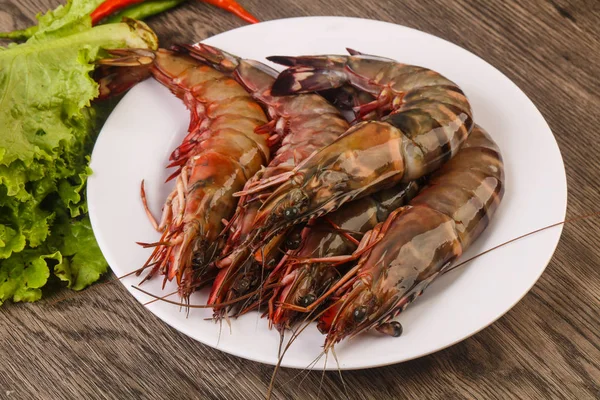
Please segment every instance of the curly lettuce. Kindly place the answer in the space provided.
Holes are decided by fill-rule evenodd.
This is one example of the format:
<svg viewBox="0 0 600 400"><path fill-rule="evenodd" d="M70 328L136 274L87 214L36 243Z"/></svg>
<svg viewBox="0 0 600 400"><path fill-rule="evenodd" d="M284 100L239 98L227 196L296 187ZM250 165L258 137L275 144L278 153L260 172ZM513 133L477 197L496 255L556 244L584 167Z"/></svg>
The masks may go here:
<svg viewBox="0 0 600 400"><path fill-rule="evenodd" d="M38 25L31 26L25 29L0 33L0 38L16 40L26 40L35 36L39 39L44 40L53 37L57 37L64 36L89 29L91 22L90 13L97 8L104 0L68 0L67 4L58 6L55 10L51 10L44 14L37 14Z"/></svg>
<svg viewBox="0 0 600 400"><path fill-rule="evenodd" d="M52 276L64 281L72 290L80 290L96 281L108 268L95 240L87 215L85 196L86 179L90 175L89 158L93 144L102 121L98 116L99 106L91 102L98 96L98 86L91 76L95 61L104 55L103 48L157 48L157 38L145 24L133 21L92 27L89 14L102 1L98 0L73 0L38 18L39 24L27 42L0 49L0 305L10 299L14 301L35 301L41 297L43 287Z"/></svg>

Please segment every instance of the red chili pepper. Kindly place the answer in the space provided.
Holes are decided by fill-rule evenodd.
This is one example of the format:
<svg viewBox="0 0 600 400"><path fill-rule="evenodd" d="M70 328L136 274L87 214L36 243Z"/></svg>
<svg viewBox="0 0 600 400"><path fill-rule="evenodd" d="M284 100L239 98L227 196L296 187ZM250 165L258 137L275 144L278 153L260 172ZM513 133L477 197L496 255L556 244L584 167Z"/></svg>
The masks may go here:
<svg viewBox="0 0 600 400"><path fill-rule="evenodd" d="M122 9L147 0L106 0L95 10L91 13L92 25L95 25L102 20L112 14ZM250 23L256 23L260 21L247 11L238 3L234 0L201 0L227 11Z"/></svg>
<svg viewBox="0 0 600 400"><path fill-rule="evenodd" d="M200 0L225 10L252 24L260 22L259 20L243 8L240 4L233 0Z"/></svg>
<svg viewBox="0 0 600 400"><path fill-rule="evenodd" d="M115 12L132 5L140 3L146 0L106 0L101 4L91 13L92 25L95 25L102 20Z"/></svg>

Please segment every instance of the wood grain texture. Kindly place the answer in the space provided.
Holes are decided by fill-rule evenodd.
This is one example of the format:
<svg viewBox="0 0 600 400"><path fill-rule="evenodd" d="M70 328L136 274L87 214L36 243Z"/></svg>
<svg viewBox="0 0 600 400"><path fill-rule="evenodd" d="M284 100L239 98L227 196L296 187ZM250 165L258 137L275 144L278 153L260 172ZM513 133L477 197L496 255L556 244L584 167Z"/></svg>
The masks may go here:
<svg viewBox="0 0 600 400"><path fill-rule="evenodd" d="M95 286L67 300L53 304L56 299L70 294L65 290L34 304L8 304L0 309L0 398L12 399L101 398L113 399L136 398L159 399L171 398L236 399L260 398L266 391L273 367L238 359L198 343L168 327L137 303L120 284L109 283ZM342 15L377 19L409 26L449 40L482 57L511 78L533 100L549 123L562 151L567 172L569 192L568 216L600 209L600 2L596 0L540 0L491 2L484 0L381 0L243 0L244 6L262 20L309 15ZM562 398L585 399L600 398L600 266L599 219L566 225L562 239L548 268L531 292L500 320L478 334L446 350L403 364L369 370L343 372L351 399L414 398ZM166 46L175 41L201 39L243 25L237 18L203 3L191 3L148 21ZM309 373L302 383L295 377L296 371L283 369L280 374L274 397L284 399L345 398L344 390L337 373L326 373L319 392L320 372ZM29 26L37 12L58 5L58 0L0 0L0 31Z"/></svg>

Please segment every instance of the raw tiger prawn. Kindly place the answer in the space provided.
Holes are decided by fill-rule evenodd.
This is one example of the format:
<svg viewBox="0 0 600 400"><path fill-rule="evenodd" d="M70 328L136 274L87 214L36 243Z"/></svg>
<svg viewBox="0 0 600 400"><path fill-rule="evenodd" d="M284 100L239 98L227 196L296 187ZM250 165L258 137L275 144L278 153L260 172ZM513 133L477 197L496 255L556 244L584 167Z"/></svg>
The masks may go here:
<svg viewBox="0 0 600 400"><path fill-rule="evenodd" d="M279 72L257 61L242 59L217 48L203 44L197 44L192 46L178 46L177 49L227 74L231 75L266 109L270 119L268 124L259 129L270 134L270 144L280 142L280 146L269 164L247 181L245 188L251 187L262 180L267 180L292 170L300 163L313 153L331 143L348 129L349 125L339 111L322 97L315 94L306 94L282 97L272 95L270 90ZM271 269L281 256L280 247L284 240L283 234L273 238L254 254L244 242L254 229L253 222L267 192L260 195L250 195L240 198L235 214L230 221L226 231L227 240L225 246L219 249L222 257L218 262L219 270L207 303L215 305L215 317L220 315L226 310L218 306L220 302L228 302L253 290L264 282L260 278L264 266Z"/></svg>
<svg viewBox="0 0 600 400"><path fill-rule="evenodd" d="M172 153L170 166L179 168L169 179L175 179L175 188L166 200L160 222L156 222L146 207L147 212L155 227L162 235L159 242L145 245L154 249L144 267L152 267L149 277L158 272L166 275L165 279L177 278L180 294L185 300L199 286L199 276L204 276L223 245L219 238L224 228L224 220L231 218L235 210L238 199L232 195L241 189L270 159L268 136L257 129L268 122L262 109L239 83L230 77L184 54L168 50L160 49L156 52L137 50L115 50L111 52L116 58L102 60L104 77L100 79L101 93L105 96L120 92L151 75L184 101L191 113L189 132L180 146ZM145 205L145 195L142 185L142 196Z"/></svg>
<svg viewBox="0 0 600 400"><path fill-rule="evenodd" d="M502 159L498 147L483 129L476 127L455 157L433 174L426 187L409 204L394 211L387 219L365 235L353 256L346 257L347 262L359 258L355 266L323 295L307 308L285 305L288 309L309 312L329 298L335 298L333 305L319 320L319 329L327 335L325 346L326 350L344 338L354 336L366 330L375 329L394 336L401 334L401 326L393 319L423 292L430 283L446 271L454 260L477 239L486 227L500 204L504 191L504 171ZM306 260L312 262L325 262L334 260L325 258Z"/></svg>
<svg viewBox="0 0 600 400"><path fill-rule="evenodd" d="M293 170L268 179L261 179L236 195L264 195L265 199L254 220L254 234L247 240L255 250L266 241L290 227L331 212L347 202L393 186L401 182L409 182L433 172L454 156L471 131L473 124L471 107L465 95L457 85L437 72L425 68L402 64L393 60L354 53L350 56L268 57L271 61L294 66L282 72L272 86L272 93L279 95L326 90L350 84L374 96L376 100L357 108L359 118L376 110L391 112L380 120L361 122L351 128L337 140L305 160Z"/></svg>

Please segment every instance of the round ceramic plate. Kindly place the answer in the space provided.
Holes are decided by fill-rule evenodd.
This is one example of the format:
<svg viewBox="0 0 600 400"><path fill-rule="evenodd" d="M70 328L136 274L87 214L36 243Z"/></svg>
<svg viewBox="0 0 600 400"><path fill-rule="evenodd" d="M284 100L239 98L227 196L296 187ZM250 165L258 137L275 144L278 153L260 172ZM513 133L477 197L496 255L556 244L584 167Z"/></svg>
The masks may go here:
<svg viewBox="0 0 600 400"><path fill-rule="evenodd" d="M204 42L241 56L263 61L270 55L344 54L347 47L436 70L457 83L472 102L476 122L488 130L500 147L505 160L506 172L506 193L498 213L479 240L463 255L464 259L512 238L563 219L566 211L566 176L558 146L544 118L522 91L497 69L460 47L428 34L401 26L369 20L334 17L308 17L273 21L247 26L212 37ZM144 213L139 193L141 179L145 180L151 211L160 216L161 205L173 186L164 183L170 172L165 168L170 152L179 144L186 133L190 116L181 102L155 81L149 79L133 88L118 105L107 121L94 148L91 165L94 172L88 183L89 213L98 242L115 275L121 276L140 267L151 252L136 245L135 241L152 242L159 238ZM496 250L438 279L415 303L399 316L405 332L399 339L368 333L335 346L341 369L367 368L401 362L431 353L463 340L491 324L517 303L533 286L551 259L561 235L562 227L555 227ZM277 363L279 336L256 311L222 326L206 319L211 316L211 309L193 309L188 313L177 306L157 301L146 308L168 324L194 339L234 355L269 364ZM311 326L293 343L282 362L282 366L304 368L321 352L324 336ZM174 291L173 283L161 290L162 278L143 283L143 289L159 295ZM140 302L152 299L131 287L140 282L140 277L129 277L121 282ZM192 304L203 304L208 293L199 292L192 297ZM313 368L324 368L322 359ZM336 368L331 359L327 368ZM192 42L194 37L180 39Z"/></svg>

